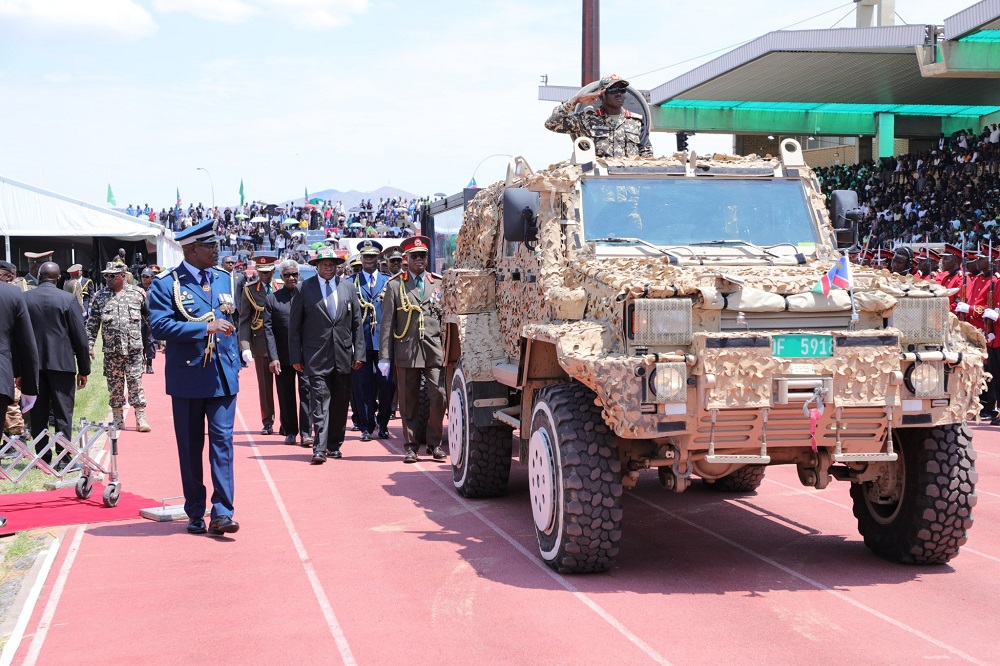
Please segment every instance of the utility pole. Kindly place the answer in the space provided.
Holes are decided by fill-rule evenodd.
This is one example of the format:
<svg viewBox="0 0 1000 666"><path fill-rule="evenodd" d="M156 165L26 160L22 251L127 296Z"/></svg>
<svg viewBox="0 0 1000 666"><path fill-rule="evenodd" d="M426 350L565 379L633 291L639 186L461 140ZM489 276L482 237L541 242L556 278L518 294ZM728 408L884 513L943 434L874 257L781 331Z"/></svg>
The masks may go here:
<svg viewBox="0 0 1000 666"><path fill-rule="evenodd" d="M599 19L599 0L582 0L582 79L581 86L585 86L589 83L600 80L600 42Z"/></svg>

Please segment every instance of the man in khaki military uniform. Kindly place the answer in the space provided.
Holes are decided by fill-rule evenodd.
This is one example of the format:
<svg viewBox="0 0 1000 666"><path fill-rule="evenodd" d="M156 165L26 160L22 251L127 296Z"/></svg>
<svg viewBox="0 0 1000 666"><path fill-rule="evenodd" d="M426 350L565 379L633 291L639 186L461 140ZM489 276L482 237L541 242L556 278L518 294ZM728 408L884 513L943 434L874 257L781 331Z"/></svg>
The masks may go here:
<svg viewBox="0 0 1000 666"><path fill-rule="evenodd" d="M276 257L259 255L254 258L258 278L245 283L238 297L239 326L238 333L242 360L248 365L254 365L258 386L258 394L262 425L261 435L272 435L275 411L274 402L274 377L269 368L269 361L264 322L266 299L274 291L273 280Z"/></svg>
<svg viewBox="0 0 1000 666"><path fill-rule="evenodd" d="M23 291L27 291L38 287L39 281L37 277L39 266L50 258L55 252L50 250L43 252L24 252L24 256L28 260L29 270L25 276L15 278L14 283L17 286Z"/></svg>
<svg viewBox="0 0 1000 666"><path fill-rule="evenodd" d="M82 264L73 264L66 270L70 277L63 283L63 290L70 293L76 297L82 314L85 313L83 298L83 285L81 280L82 272Z"/></svg>
<svg viewBox="0 0 1000 666"><path fill-rule="evenodd" d="M103 272L108 284L96 294L92 302L90 315L87 321L87 329L91 358L99 331L103 331L104 373L108 383L110 402L115 424L119 427L124 426L123 411L127 384L129 402L135 411L137 432L149 432L151 428L146 421L145 414L146 401L142 385L144 365L143 324L149 326L149 308L144 292L139 288L126 284L127 269L123 263L109 262Z"/></svg>
<svg viewBox="0 0 1000 666"><path fill-rule="evenodd" d="M429 240L426 236L412 236L402 241L400 248L407 256L408 268L393 277L385 288L382 306L378 367L383 376L388 376L391 359L395 361L397 377L397 397L402 418L406 450L403 462L412 463L418 461L419 437L414 428L418 420L420 383L424 378L430 407L426 430L426 443L434 460L445 460L446 454L441 447L445 399L444 380L444 358L441 319L442 277L425 270L428 258Z"/></svg>

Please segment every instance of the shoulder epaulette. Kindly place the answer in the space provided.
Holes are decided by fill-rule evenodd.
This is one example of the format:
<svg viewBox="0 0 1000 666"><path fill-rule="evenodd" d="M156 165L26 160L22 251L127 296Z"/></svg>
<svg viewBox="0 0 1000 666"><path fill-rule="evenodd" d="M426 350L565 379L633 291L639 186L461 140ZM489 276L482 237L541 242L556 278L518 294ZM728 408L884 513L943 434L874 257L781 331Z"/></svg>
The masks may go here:
<svg viewBox="0 0 1000 666"><path fill-rule="evenodd" d="M165 277L170 274L174 270L172 269L167 268L162 271L155 276L156 279L159 279Z"/></svg>
<svg viewBox="0 0 1000 666"><path fill-rule="evenodd" d="M443 275L428 271L429 275L434 279L443 280Z"/></svg>
<svg viewBox="0 0 1000 666"><path fill-rule="evenodd" d="M392 280L401 279L405 281L406 280L405 276L406 274L405 272L401 272L394 275L390 276L390 281Z"/></svg>

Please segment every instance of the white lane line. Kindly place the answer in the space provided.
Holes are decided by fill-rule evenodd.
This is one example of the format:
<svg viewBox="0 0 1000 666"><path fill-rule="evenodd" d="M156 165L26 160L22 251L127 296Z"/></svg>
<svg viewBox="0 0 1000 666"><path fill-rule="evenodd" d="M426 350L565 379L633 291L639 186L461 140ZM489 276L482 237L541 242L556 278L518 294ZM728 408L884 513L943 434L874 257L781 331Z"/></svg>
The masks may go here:
<svg viewBox="0 0 1000 666"><path fill-rule="evenodd" d="M85 531L85 526L81 526L77 529L50 595L22 666L34 666L37 661L53 619L60 599Z"/></svg>
<svg viewBox="0 0 1000 666"><path fill-rule="evenodd" d="M18 650L26 628L59 548L62 542L61 538L55 538L44 557L42 565L38 572L25 604L22 609L12 633L4 647L3 651L0 655L0 666L9 666Z"/></svg>
<svg viewBox="0 0 1000 666"><path fill-rule="evenodd" d="M246 436L254 453L262 473L269 488L306 574L308 580L345 666L353 666L357 664L342 628L335 614L332 606L319 579L310 557L293 523L287 508L267 467L262 453L257 446L252 435L248 434ZM237 414L243 430L249 433L250 429L238 407Z"/></svg>
<svg viewBox="0 0 1000 666"><path fill-rule="evenodd" d="M587 596L564 577L548 567L536 554L529 551L500 527L489 519L473 504L456 494L455 490L444 485L433 475L418 463L409 466L418 470L467 511L474 515L488 527L507 542L528 560L570 593L649 657L656 663L665 666L671 666L669 661L625 626L609 612ZM392 448L397 454L402 452L390 443L382 441L383 445Z"/></svg>
<svg viewBox="0 0 1000 666"><path fill-rule="evenodd" d="M851 506L821 496L803 489L794 487L780 482L765 478L765 482L773 485L777 485L799 494L805 495L810 498L826 502L835 506L848 510L852 510ZM969 546L961 546L961 552L967 552L992 561L1000 562L1000 558L968 547ZM979 494L997 495L976 489L976 493Z"/></svg>
<svg viewBox="0 0 1000 666"><path fill-rule="evenodd" d="M839 599L881 620L971 663L985 665L989 663L977 659L971 655L854 599L849 596L772 559L717 532L696 523L645 498L634 494L628 494L627 496L645 504L685 524L719 540L775 568Z"/></svg>

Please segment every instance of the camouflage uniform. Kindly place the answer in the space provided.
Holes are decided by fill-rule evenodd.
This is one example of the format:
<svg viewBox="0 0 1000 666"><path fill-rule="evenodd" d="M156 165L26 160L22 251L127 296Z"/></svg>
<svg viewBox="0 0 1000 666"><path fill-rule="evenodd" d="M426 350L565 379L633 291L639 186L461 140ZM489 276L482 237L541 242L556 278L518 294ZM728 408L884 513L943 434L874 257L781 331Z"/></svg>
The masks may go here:
<svg viewBox="0 0 1000 666"><path fill-rule="evenodd" d="M143 325L148 326L149 320L148 306L143 290L126 284L117 294L107 287L101 289L94 297L87 323L87 329L90 347L92 352L99 330L103 329L104 374L107 379L110 396L110 406L114 409L121 409L125 404L125 386L127 381L129 404L138 409L145 407L146 401L142 385L142 376L145 365L142 332Z"/></svg>
<svg viewBox="0 0 1000 666"><path fill-rule="evenodd" d="M653 158L651 143L647 137L644 142L642 138L643 119L642 115L622 109L616 124L603 108L586 107L579 111L574 111L575 104L570 100L557 106L545 123L546 128L555 132L590 137L594 142L597 157L636 157Z"/></svg>
<svg viewBox="0 0 1000 666"><path fill-rule="evenodd" d="M25 423L24 418L19 406L20 404L21 394L19 388L15 386L14 393L14 400L7 408L5 416L5 423L3 428L3 432L9 435L20 435L25 433Z"/></svg>

